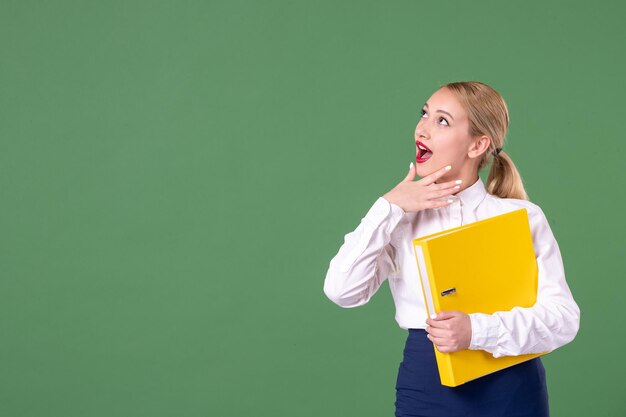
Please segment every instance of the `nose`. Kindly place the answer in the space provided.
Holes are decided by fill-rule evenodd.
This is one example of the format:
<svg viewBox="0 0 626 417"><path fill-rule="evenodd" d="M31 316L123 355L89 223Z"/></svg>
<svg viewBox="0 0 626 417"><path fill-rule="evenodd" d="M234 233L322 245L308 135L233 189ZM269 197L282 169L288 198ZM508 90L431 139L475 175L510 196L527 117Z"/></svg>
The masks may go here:
<svg viewBox="0 0 626 417"><path fill-rule="evenodd" d="M417 125L415 131L415 139L418 140L424 139L428 137L428 135L427 124L420 121Z"/></svg>

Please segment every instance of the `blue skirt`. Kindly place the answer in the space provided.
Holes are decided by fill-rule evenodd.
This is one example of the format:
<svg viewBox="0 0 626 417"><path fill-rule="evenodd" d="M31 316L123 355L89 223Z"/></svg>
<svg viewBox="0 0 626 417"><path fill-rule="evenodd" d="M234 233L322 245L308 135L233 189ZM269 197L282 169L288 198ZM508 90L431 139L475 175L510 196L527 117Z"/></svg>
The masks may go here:
<svg viewBox="0 0 626 417"><path fill-rule="evenodd" d="M455 387L441 386L433 344L426 336L427 332L423 329L409 329L402 361L399 367L396 386L395 416L445 417L549 417L548 396L546 382L545 369L539 357L521 363L484 376Z"/></svg>

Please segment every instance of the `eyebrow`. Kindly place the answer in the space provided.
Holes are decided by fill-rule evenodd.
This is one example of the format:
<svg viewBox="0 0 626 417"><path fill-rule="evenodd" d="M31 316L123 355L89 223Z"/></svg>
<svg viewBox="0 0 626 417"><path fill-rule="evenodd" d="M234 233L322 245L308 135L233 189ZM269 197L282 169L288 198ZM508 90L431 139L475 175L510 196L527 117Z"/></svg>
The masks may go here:
<svg viewBox="0 0 626 417"><path fill-rule="evenodd" d="M447 114L452 120L454 120L453 116L449 113L443 110L438 110L435 112L439 112ZM428 108L428 104L426 103L424 103L424 105L427 109Z"/></svg>

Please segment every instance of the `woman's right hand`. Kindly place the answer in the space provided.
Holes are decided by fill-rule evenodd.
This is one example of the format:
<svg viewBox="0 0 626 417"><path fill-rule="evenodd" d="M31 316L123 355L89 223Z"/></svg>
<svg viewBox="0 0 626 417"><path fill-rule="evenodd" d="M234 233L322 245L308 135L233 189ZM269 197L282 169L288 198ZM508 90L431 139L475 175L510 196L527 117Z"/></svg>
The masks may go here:
<svg viewBox="0 0 626 417"><path fill-rule="evenodd" d="M411 163L408 175L395 187L383 196L386 200L399 206L406 212L417 212L421 210L442 207L450 204L449 200L439 201L435 199L451 195L459 191L460 187L460 180L437 184L434 182L449 171L446 166L424 177L417 181L413 181L416 175L415 165Z"/></svg>

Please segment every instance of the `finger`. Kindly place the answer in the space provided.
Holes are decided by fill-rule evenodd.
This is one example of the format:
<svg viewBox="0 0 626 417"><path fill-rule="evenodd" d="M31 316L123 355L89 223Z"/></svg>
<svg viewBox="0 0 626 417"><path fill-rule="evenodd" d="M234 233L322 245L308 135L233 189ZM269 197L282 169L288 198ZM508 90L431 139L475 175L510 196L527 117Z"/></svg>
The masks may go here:
<svg viewBox="0 0 626 417"><path fill-rule="evenodd" d="M445 338L433 336L431 335L427 335L427 336L429 339L431 341L439 347L441 347L450 346L450 342Z"/></svg>
<svg viewBox="0 0 626 417"><path fill-rule="evenodd" d="M438 351L442 353L450 353L454 351L453 347L452 346L436 345L435 345Z"/></svg>
<svg viewBox="0 0 626 417"><path fill-rule="evenodd" d="M435 343L440 346L449 346L450 342L449 338L440 336L436 336L432 334L426 334L426 336L431 342Z"/></svg>
<svg viewBox="0 0 626 417"><path fill-rule="evenodd" d="M456 310L445 310L447 311L443 311L439 312L433 320L439 321L442 320L446 320L458 316L460 312Z"/></svg>
<svg viewBox="0 0 626 417"><path fill-rule="evenodd" d="M445 174L451 169L451 165L442 168L426 176L419 181L422 185L429 185L433 183L439 178Z"/></svg>
<svg viewBox="0 0 626 417"><path fill-rule="evenodd" d="M447 206L453 203L454 201L453 199L450 199L446 200L442 200L444 201L438 200L430 200L425 203L425 208L428 209L436 209L442 207Z"/></svg>
<svg viewBox="0 0 626 417"><path fill-rule="evenodd" d="M449 188L444 190L436 191L430 191L426 193L426 199L429 200L452 195L458 192L459 190L460 186L454 186L459 188Z"/></svg>
<svg viewBox="0 0 626 417"><path fill-rule="evenodd" d="M450 333L449 330L447 330L431 326L427 328L427 332L430 336L440 338L444 338L448 337Z"/></svg>
<svg viewBox="0 0 626 417"><path fill-rule="evenodd" d="M458 179L460 180L456 180L443 183L433 183L427 187L429 190L434 191L445 190L453 188L457 186L460 188L460 184L462 183L462 180Z"/></svg>
<svg viewBox="0 0 626 417"><path fill-rule="evenodd" d="M448 320L444 320L440 321L441 320L433 320L430 325L433 329L448 329L450 328L450 324Z"/></svg>
<svg viewBox="0 0 626 417"><path fill-rule="evenodd" d="M416 174L415 168L413 162L411 162L409 166L409 171L407 175L404 179L403 181L411 181L415 178Z"/></svg>

